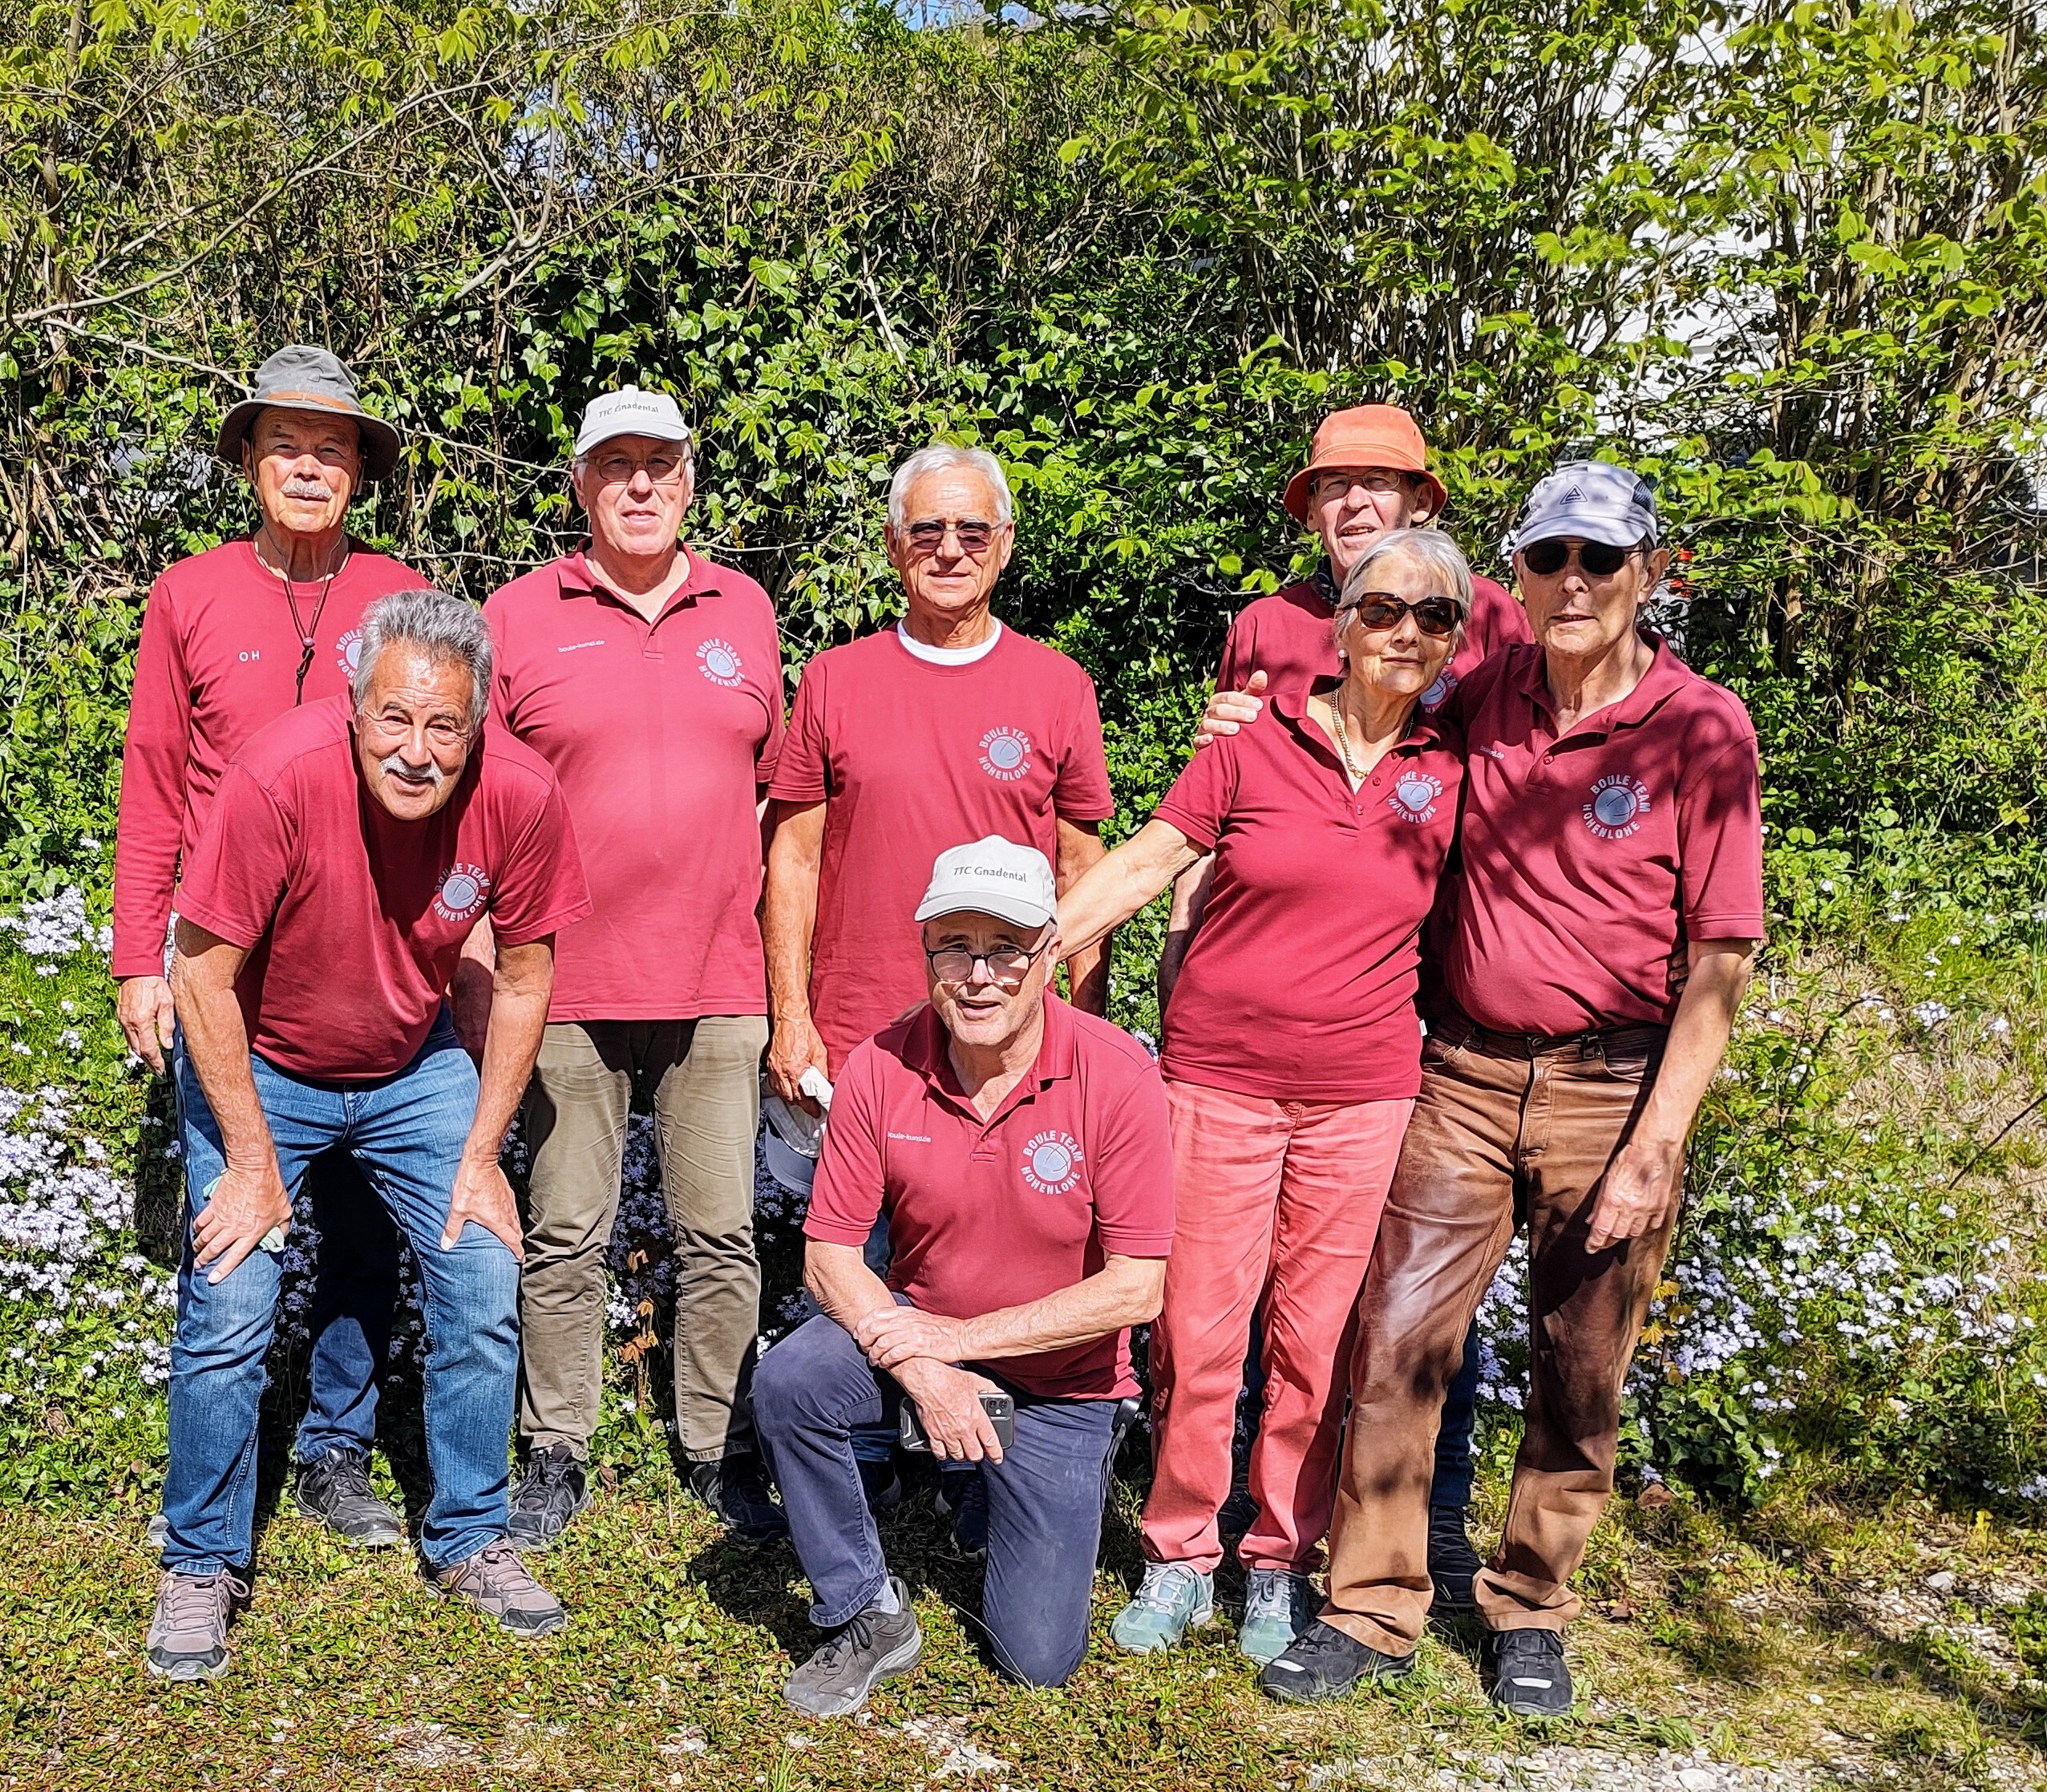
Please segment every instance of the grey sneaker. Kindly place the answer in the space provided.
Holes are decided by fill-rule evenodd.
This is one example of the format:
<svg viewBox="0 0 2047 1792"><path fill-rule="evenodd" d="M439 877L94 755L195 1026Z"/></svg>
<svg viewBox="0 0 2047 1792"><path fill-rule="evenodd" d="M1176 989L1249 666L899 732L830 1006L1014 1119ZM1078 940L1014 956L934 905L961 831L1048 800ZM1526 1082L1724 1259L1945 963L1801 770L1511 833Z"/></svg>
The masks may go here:
<svg viewBox="0 0 2047 1792"><path fill-rule="evenodd" d="M1119 1647L1129 1652L1148 1652L1178 1644L1188 1628L1206 1626L1213 1616L1213 1576L1183 1563L1148 1561L1139 1592L1112 1621L1111 1637Z"/></svg>
<svg viewBox="0 0 2047 1792"><path fill-rule="evenodd" d="M521 1638L539 1638L564 1628L568 1616L560 1602L532 1578L509 1539L500 1538L464 1560L443 1569L427 1564L424 1572L428 1586L439 1593L464 1600L496 1620L501 1628Z"/></svg>
<svg viewBox="0 0 2047 1792"><path fill-rule="evenodd" d="M796 1670L784 1686L784 1698L793 1709L813 1717L846 1715L860 1709L876 1686L908 1671L920 1658L923 1640L904 1582L892 1576L888 1582L900 1609L884 1614L872 1604L839 1629Z"/></svg>
<svg viewBox="0 0 2047 1792"><path fill-rule="evenodd" d="M1277 1657L1314 1619L1318 1607L1308 1574L1289 1569L1252 1567L1248 1571L1243 1617L1239 1632L1239 1652L1263 1665Z"/></svg>
<svg viewBox="0 0 2047 1792"><path fill-rule="evenodd" d="M301 1514L330 1528L354 1547L385 1547L401 1541L403 1528L397 1513L373 1491L365 1458L357 1451L337 1446L312 1462L299 1466L293 1499Z"/></svg>
<svg viewBox="0 0 2047 1792"><path fill-rule="evenodd" d="M237 1608L248 1602L249 1584L227 1569L203 1576L166 1569L160 1578L154 1614L145 1639L145 1661L150 1675L176 1681L216 1678L225 1671L229 1659L226 1631Z"/></svg>
<svg viewBox="0 0 2047 1792"><path fill-rule="evenodd" d="M512 1492L507 1532L513 1547L521 1550L545 1550L558 1539L571 1519L590 1504L586 1470L567 1444L558 1443L531 1458L526 1472Z"/></svg>

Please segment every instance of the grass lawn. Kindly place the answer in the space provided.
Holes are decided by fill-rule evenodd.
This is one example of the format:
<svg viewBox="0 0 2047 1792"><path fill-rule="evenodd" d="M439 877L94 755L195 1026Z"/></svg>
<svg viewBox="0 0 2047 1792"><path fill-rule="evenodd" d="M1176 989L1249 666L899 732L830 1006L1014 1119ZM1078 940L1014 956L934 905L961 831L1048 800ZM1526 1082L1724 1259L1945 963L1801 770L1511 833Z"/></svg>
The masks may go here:
<svg viewBox="0 0 2047 1792"><path fill-rule="evenodd" d="M1395 1693L1303 1712L1261 1699L1225 1621L1167 1657L1118 1658L1105 1635L1135 1559L1133 1491L1120 1488L1098 1584L1095 1646L1066 1689L1026 1693L997 1681L973 1644L975 1570L949 1557L943 1528L918 1493L884 1527L892 1562L912 1584L928 1644L920 1668L878 1693L861 1719L811 1724L782 1706L779 1683L811 1639L793 1556L734 1547L658 1464L608 1490L542 1567L573 1614L565 1634L523 1645L427 1594L406 1553L353 1554L281 1507L260 1533L257 1592L228 1678L211 1685L167 1687L144 1677L138 1652L156 1579L140 1509L85 1515L15 1511L0 1520L0 1786L164 1791L188 1787L548 1788L995 1786L1092 1789L1580 1784L1587 1750L1635 1766L1643 1787L2047 1786L2039 1654L2047 1633L2047 1538L1969 1524L1920 1507L1851 1516L1787 1491L1738 1526L1687 1501L1649 1512L1619 1503L1597 1535L1584 1578L1592 1608L1572 1635L1582 1703L1573 1721L1541 1728L1495 1719L1481 1695L1469 1636L1432 1636L1415 1678ZM1736 1770L1780 1767L1774 1781Z"/></svg>

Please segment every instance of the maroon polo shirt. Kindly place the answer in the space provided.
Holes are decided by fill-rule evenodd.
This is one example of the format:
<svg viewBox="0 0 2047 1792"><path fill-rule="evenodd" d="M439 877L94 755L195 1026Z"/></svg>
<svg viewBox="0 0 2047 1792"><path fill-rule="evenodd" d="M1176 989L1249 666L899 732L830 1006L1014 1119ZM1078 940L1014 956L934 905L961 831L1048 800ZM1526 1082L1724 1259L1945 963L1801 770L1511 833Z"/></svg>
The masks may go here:
<svg viewBox="0 0 2047 1792"><path fill-rule="evenodd" d="M1423 716L1353 793L1330 740L1305 715L1305 692L1283 686L1252 723L1196 752L1155 813L1216 860L1211 893L1166 1013L1162 1069L1173 1079L1272 1099L1345 1102L1412 1098L1418 1091L1420 1030L1415 1009L1420 932L1455 836L1463 771L1454 733Z"/></svg>
<svg viewBox="0 0 2047 1792"><path fill-rule="evenodd" d="M764 957L758 916L763 869L756 805L783 742L783 672L771 601L752 579L690 552L688 579L652 622L602 584L581 551L507 584L484 605L496 649L493 715L552 765L567 800L590 887L592 915L559 934L550 1021L670 1020L766 1013Z"/></svg>
<svg viewBox="0 0 2047 1792"><path fill-rule="evenodd" d="M1217 690L1240 690L1253 670L1266 672L1268 694L1305 689L1314 678L1338 676L1341 662L1334 644L1333 588L1326 576L1321 575L1252 601L1232 621L1215 682ZM1421 698L1424 710L1438 709L1459 682L1499 646L1531 640L1524 611L1505 589L1489 579L1474 576L1472 609L1456 655Z"/></svg>
<svg viewBox="0 0 2047 1792"><path fill-rule="evenodd" d="M180 896L181 916L250 953L236 987L253 1051L275 1066L305 1079L347 1082L378 1080L405 1068L430 1034L467 936L487 913L500 940L514 946L543 938L588 914L589 904L564 803L546 762L502 730L486 726L449 802L426 820L394 819L362 783L347 698L301 706L257 734L227 771L188 865Z"/></svg>
<svg viewBox="0 0 2047 1792"><path fill-rule="evenodd" d="M302 646L300 623L312 630L315 649L306 670L302 701L310 703L346 691L359 653L362 613L380 597L424 588L431 582L398 561L352 546L348 558L324 593L318 582L295 584L297 623L282 580L262 564L245 538L175 563L155 580L144 611L124 747L115 862L111 972L115 977L163 974L164 940L181 863L190 857L226 766L255 732L293 708Z"/></svg>
<svg viewBox="0 0 2047 1792"><path fill-rule="evenodd" d="M1094 689L1073 659L1005 627L993 650L969 665L937 665L912 656L892 627L817 655L805 666L771 795L790 804L827 803L809 989L813 1017L835 1078L854 1047L926 995L920 931L912 917L941 852L993 835L1035 847L1057 865L1057 821L1098 823L1114 812Z"/></svg>
<svg viewBox="0 0 2047 1792"><path fill-rule="evenodd" d="M1558 735L1539 648L1514 646L1464 682L1445 712L1462 725L1467 747L1459 902L1443 965L1449 995L1476 1022L1499 1031L1557 1036L1632 1023L1669 1024L1678 1003L1671 971L1673 956L1689 940L1765 937L1758 740L1744 706L1733 694L1695 674L1659 641L1649 671L1631 694Z"/></svg>
<svg viewBox="0 0 2047 1792"><path fill-rule="evenodd" d="M1174 1223L1171 1146L1163 1084L1147 1052L1125 1033L1047 994L1038 1059L985 1121L962 1093L948 1057L949 1037L929 1005L855 1049L838 1081L804 1231L808 1238L856 1248L864 1244L880 1213L887 1212L892 1251L888 1284L922 1311L963 1319L1042 1299L1099 1272L1107 1255L1160 1258L1170 1254ZM1136 1393L1126 1329L1092 1342L1026 1357L990 1361L996 1373L1030 1394L1074 1398L1115 1399Z"/></svg>

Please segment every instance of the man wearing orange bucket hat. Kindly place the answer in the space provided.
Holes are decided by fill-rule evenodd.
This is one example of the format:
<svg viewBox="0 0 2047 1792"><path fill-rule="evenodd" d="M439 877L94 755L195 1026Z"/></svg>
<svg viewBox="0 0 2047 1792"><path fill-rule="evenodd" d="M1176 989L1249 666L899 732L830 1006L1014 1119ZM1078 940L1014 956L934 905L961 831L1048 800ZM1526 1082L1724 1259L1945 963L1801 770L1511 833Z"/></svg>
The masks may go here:
<svg viewBox="0 0 2047 1792"><path fill-rule="evenodd" d="M1309 578L1252 601L1232 622L1215 687L1301 700L1313 682L1340 673L1334 625L1337 595L1347 575L1377 541L1393 532L1434 524L1446 502L1446 487L1430 467L1427 445L1412 415L1394 405L1365 405L1332 412L1317 427L1308 463L1290 478L1281 499L1285 510L1322 543L1325 561ZM1430 1568L1439 1610L1471 1610L1479 1559L1466 1536L1465 1515L1472 1495L1471 1435L1479 1369L1475 1332L1462 1368L1445 1399L1430 1506ZM1424 713L1439 706L1459 681L1496 648L1531 638L1521 606L1499 583L1474 576L1471 609L1456 653L1419 701ZM1204 859L1177 881L1159 973L1159 1002L1163 1011L1205 905L1212 861ZM1277 1636L1305 1622L1305 1574L1264 1577L1253 1589L1254 1601L1288 1596L1285 1609L1247 1611L1247 1622L1259 1636ZM1125 1628L1149 1647L1177 1640L1186 1621L1183 1600ZM1193 1555L1204 1567L1221 1546L1213 1530L1195 1540ZM1424 957L1440 930L1434 916L1424 932ZM1425 962L1422 1013L1436 981Z"/></svg>

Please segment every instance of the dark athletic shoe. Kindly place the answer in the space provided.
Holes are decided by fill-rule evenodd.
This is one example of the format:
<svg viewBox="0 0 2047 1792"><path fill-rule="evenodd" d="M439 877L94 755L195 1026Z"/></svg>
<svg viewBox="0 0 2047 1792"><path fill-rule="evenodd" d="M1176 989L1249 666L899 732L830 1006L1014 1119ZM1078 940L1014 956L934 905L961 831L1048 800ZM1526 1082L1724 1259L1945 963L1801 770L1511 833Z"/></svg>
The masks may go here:
<svg viewBox="0 0 2047 1792"><path fill-rule="evenodd" d="M759 1455L749 1450L713 1462L691 1464L686 1480L690 1491L715 1513L742 1541L756 1543L775 1541L788 1535L787 1516L771 1496L763 1465Z"/></svg>
<svg viewBox="0 0 2047 1792"><path fill-rule="evenodd" d="M153 1617L145 1640L145 1661L149 1675L179 1682L217 1677L229 1665L228 1628L237 1608L248 1603L250 1584L229 1570L199 1576L168 1569L161 1576Z"/></svg>
<svg viewBox="0 0 2047 1792"><path fill-rule="evenodd" d="M864 1495L870 1512L878 1517L893 1511L900 1503L905 1491L892 1458L874 1462L860 1457L856 1459Z"/></svg>
<svg viewBox="0 0 2047 1792"><path fill-rule="evenodd" d="M1406 1677L1414 1669L1415 1654L1397 1657L1385 1655L1317 1619L1264 1668L1259 1683L1266 1693L1290 1703L1321 1703L1349 1695L1362 1681L1390 1681Z"/></svg>
<svg viewBox="0 0 2047 1792"><path fill-rule="evenodd" d="M298 1469L294 1495L296 1506L302 1515L328 1527L354 1547L383 1547L401 1542L404 1532L399 1517L372 1489L365 1457L354 1450L337 1446Z"/></svg>
<svg viewBox="0 0 2047 1792"><path fill-rule="evenodd" d="M886 1615L872 1605L842 1627L799 1667L784 1685L784 1698L793 1709L812 1717L843 1716L859 1710L876 1686L908 1671L920 1658L923 1640L904 1582L892 1576L888 1582L900 1609Z"/></svg>
<svg viewBox="0 0 2047 1792"><path fill-rule="evenodd" d="M940 1516L952 1518L952 1539L955 1550L965 1559L985 1560L989 1527L988 1485L978 1466L969 1471L941 1472L935 1505Z"/></svg>
<svg viewBox="0 0 2047 1792"><path fill-rule="evenodd" d="M526 1472L512 1493L508 1526L508 1541L519 1551L544 1550L554 1545L572 1519L591 1503L586 1470L567 1444L558 1443L531 1457Z"/></svg>
<svg viewBox="0 0 2047 1792"><path fill-rule="evenodd" d="M1468 1538L1466 1509L1451 1505L1430 1507L1428 1536L1428 1566L1434 1588L1434 1610L1437 1616L1462 1616L1475 1611L1474 1580L1483 1563Z"/></svg>
<svg viewBox="0 0 2047 1792"><path fill-rule="evenodd" d="M1483 1651L1491 1702L1515 1715L1531 1717L1555 1717L1568 1712L1575 1699L1572 1682L1564 1657L1562 1633L1551 1629L1521 1628L1488 1632Z"/></svg>
<svg viewBox="0 0 2047 1792"><path fill-rule="evenodd" d="M543 1637L564 1627L567 1614L557 1599L534 1580L508 1538L500 1538L465 1559L445 1568L424 1565L426 1582L433 1591L468 1603L516 1636L526 1639Z"/></svg>

